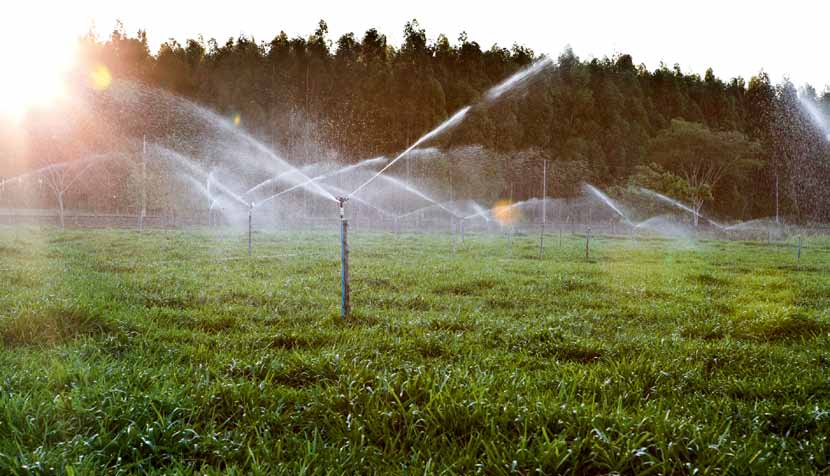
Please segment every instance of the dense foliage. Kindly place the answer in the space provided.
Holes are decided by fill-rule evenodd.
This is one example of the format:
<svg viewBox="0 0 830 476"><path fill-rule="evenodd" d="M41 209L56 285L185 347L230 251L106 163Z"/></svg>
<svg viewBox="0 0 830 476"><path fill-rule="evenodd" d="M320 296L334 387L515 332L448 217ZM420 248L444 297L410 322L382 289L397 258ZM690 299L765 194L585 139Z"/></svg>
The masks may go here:
<svg viewBox="0 0 830 476"><path fill-rule="evenodd" d="M436 142L453 160L418 163L406 173L447 182L505 198L514 188L517 200L541 194L540 178L543 159L551 161L549 193L557 197L578 194L580 182L588 181L603 187L626 184L643 166L658 165L675 179L680 179L710 214L743 218L782 214L798 221L830 219L830 197L824 191L830 179L830 150L825 136L800 106L797 90L789 81L775 86L763 71L748 81L738 78L723 82L709 69L703 77L663 65L652 72L625 53L611 58L581 60L567 49L534 86L490 107L475 109L462 125ZM120 25L104 42L91 35L82 41L87 69L103 63L115 78L133 80L174 93L241 120L241 125L296 163L308 163L333 150L345 162L398 152L457 110L477 100L490 87L537 59L533 51L518 45L485 49L464 34L454 43L441 34L433 43L415 20L405 26L403 44L395 48L374 28L359 37L349 33L335 40L329 37L326 23L322 21L311 36L291 38L282 32L267 43L243 36L221 44L214 40L167 41L152 55L144 31L131 38ZM806 87L800 95L825 113L830 113L830 96ZM472 160L477 174L468 174Z"/></svg>

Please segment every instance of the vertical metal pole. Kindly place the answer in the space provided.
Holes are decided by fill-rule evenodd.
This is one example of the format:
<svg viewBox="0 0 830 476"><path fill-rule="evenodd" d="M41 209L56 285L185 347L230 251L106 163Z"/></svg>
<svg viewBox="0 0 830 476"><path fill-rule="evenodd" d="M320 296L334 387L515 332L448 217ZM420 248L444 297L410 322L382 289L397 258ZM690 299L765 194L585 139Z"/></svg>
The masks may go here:
<svg viewBox="0 0 830 476"><path fill-rule="evenodd" d="M513 214L513 210L514 202L514 193L513 195L514 188L513 183L511 183L510 192L509 206L507 218L509 221L510 225L509 248L511 255L513 251L513 236L515 233L515 227L514 222L515 218Z"/></svg>
<svg viewBox="0 0 830 476"><path fill-rule="evenodd" d="M338 199L340 206L341 228L341 318L345 320L349 318L351 309L350 302L350 287L348 249L348 222L345 217L345 211L344 207L347 199L342 197Z"/></svg>
<svg viewBox="0 0 830 476"><path fill-rule="evenodd" d="M251 257L252 255L252 217L254 204L252 202L249 206L248 221L248 256Z"/></svg>
<svg viewBox="0 0 830 476"><path fill-rule="evenodd" d="M542 218L540 230L540 237L539 260L543 259L544 245L544 236L546 220L546 203L547 193L546 189L547 175L547 160L544 160L543 165L543 191L542 202Z"/></svg>
<svg viewBox="0 0 830 476"><path fill-rule="evenodd" d="M209 207L208 212L208 226L209 228L213 227L213 212L214 202L211 191L211 174L208 174L206 181L206 191L207 191Z"/></svg>
<svg viewBox="0 0 830 476"><path fill-rule="evenodd" d="M797 253L797 259L800 263L801 254L802 250L802 236L800 235L798 236Z"/></svg>
<svg viewBox="0 0 830 476"><path fill-rule="evenodd" d="M19 199L15 206L14 212L12 218L13 225L17 226L18 223L22 222L25 220L19 219L18 215L20 210L21 203ZM23 183L23 178L18 178L18 190L19 192L21 187ZM15 229L15 237L17 240L18 234L17 227Z"/></svg>
<svg viewBox="0 0 830 476"><path fill-rule="evenodd" d="M142 148L142 202L139 220L139 230L143 231L144 226L144 222L146 214L146 207L147 193L146 186L147 182L146 167L146 133L143 137Z"/></svg>
<svg viewBox="0 0 830 476"><path fill-rule="evenodd" d="M589 226L586 231L585 254L586 260L589 259L590 242L591 234L591 229Z"/></svg>
<svg viewBox="0 0 830 476"><path fill-rule="evenodd" d="M455 220L453 216L450 216L450 228L451 232L452 252L452 256L455 256L456 252L456 225Z"/></svg>

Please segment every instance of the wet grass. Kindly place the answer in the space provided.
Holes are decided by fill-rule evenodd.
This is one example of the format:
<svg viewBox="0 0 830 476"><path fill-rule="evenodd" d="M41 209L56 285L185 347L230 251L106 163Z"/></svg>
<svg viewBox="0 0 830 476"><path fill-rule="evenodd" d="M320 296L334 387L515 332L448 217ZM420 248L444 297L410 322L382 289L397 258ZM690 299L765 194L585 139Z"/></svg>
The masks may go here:
<svg viewBox="0 0 830 476"><path fill-rule="evenodd" d="M113 326L102 316L102 312L98 310L92 310L85 307L59 305L27 312L22 312L11 318L7 318L0 321L0 337L5 349L13 349L19 346L35 346L48 347L60 344L86 336L97 336L110 332Z"/></svg>
<svg viewBox="0 0 830 476"><path fill-rule="evenodd" d="M830 469L830 246L821 236L807 240L799 263L791 243L676 242L593 238L589 261L580 237L551 235L543 262L536 259L538 238L469 235L453 257L449 236L354 233L352 240L353 319L339 319L339 254L336 233L257 233L254 259L247 259L245 237L232 233L25 230L0 229L0 474L746 474L816 474Z"/></svg>

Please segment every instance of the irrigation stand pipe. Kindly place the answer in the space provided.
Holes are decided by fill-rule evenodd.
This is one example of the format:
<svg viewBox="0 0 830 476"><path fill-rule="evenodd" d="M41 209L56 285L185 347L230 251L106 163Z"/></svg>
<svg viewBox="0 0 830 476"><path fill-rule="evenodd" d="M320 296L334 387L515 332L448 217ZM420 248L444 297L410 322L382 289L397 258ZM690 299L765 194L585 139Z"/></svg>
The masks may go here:
<svg viewBox="0 0 830 476"><path fill-rule="evenodd" d="M345 204L348 199L347 197L338 197L337 200L339 204L341 227L341 318L345 320L349 318L351 309L350 298L349 255L348 246L348 222L345 217Z"/></svg>
<svg viewBox="0 0 830 476"><path fill-rule="evenodd" d="M451 241L452 245L452 256L455 256L456 252L456 225L455 220L451 215L450 220Z"/></svg>
<svg viewBox="0 0 830 476"><path fill-rule="evenodd" d="M546 220L546 191L547 163L547 159L543 163L543 185L542 208L542 218L540 230L540 236L539 259L541 260L543 259L544 247L544 236Z"/></svg>
<svg viewBox="0 0 830 476"><path fill-rule="evenodd" d="M591 229L589 226L586 231L585 253L586 260L589 259L590 242L591 234Z"/></svg>
<svg viewBox="0 0 830 476"><path fill-rule="evenodd" d="M144 227L144 221L146 216L147 204L147 175L146 152L146 134L144 134L142 142L142 198L141 209L139 219L139 231L143 233Z"/></svg>
<svg viewBox="0 0 830 476"><path fill-rule="evenodd" d="M252 218L254 205L252 201L249 206L248 215L248 257L252 256Z"/></svg>
<svg viewBox="0 0 830 476"><path fill-rule="evenodd" d="M802 236L800 235L798 236L797 251L797 259L800 264L800 260L802 251Z"/></svg>

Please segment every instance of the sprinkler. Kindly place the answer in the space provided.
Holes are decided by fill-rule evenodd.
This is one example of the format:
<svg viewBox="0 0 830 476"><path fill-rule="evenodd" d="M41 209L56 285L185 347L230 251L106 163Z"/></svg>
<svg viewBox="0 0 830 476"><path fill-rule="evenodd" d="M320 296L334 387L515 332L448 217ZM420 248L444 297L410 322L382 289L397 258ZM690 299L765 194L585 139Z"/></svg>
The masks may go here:
<svg viewBox="0 0 830 476"><path fill-rule="evenodd" d="M345 320L349 318L351 309L350 302L349 262L348 257L348 243L347 239L348 233L348 222L345 217L345 204L348 200L348 197L336 197L339 206L341 225L341 318Z"/></svg>

